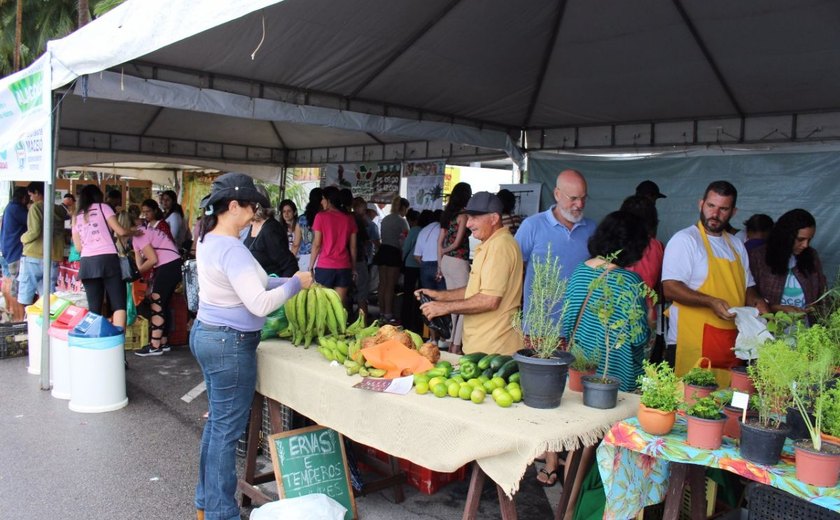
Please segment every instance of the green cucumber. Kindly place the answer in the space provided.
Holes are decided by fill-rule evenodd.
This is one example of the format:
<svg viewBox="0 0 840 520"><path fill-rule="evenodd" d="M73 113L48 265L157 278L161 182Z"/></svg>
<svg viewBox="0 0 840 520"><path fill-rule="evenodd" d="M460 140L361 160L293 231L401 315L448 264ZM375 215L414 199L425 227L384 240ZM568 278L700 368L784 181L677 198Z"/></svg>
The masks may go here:
<svg viewBox="0 0 840 520"><path fill-rule="evenodd" d="M459 358L459 362L469 361L477 364L481 359L487 355L486 353L479 352L464 355Z"/></svg>
<svg viewBox="0 0 840 520"><path fill-rule="evenodd" d="M494 372L492 369L488 368L484 370L481 375L484 376L486 376L488 378L492 378L494 373Z"/></svg>
<svg viewBox="0 0 840 520"><path fill-rule="evenodd" d="M499 355L491 360L489 367L497 371L504 365L514 358L511 356L503 355Z"/></svg>
<svg viewBox="0 0 840 520"><path fill-rule="evenodd" d="M494 377L502 377L507 381L509 377L515 373L518 373L518 364L516 360L510 359L505 363L495 372Z"/></svg>
<svg viewBox="0 0 840 520"><path fill-rule="evenodd" d="M481 359L481 360L477 362L477 365L480 370L485 370L489 368L491 363L492 359L499 356L499 354L489 354Z"/></svg>

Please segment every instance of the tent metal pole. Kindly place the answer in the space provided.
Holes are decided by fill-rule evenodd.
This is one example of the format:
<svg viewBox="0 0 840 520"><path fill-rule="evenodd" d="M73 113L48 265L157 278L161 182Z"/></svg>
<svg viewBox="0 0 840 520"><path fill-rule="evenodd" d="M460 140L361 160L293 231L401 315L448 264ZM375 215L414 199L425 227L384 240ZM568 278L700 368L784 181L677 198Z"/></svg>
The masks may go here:
<svg viewBox="0 0 840 520"><path fill-rule="evenodd" d="M52 127L50 129L53 133L52 148L50 156L50 176L44 187L44 194L43 251L43 275L41 295L43 309L41 337L41 359L40 384L42 390L50 390L50 345L48 333L50 322L50 297L54 289L51 282L52 278L52 259L51 255L53 234L54 194L53 187L55 183L55 166L57 156L60 103L57 103L57 97L56 93L51 98L54 109L50 119Z"/></svg>

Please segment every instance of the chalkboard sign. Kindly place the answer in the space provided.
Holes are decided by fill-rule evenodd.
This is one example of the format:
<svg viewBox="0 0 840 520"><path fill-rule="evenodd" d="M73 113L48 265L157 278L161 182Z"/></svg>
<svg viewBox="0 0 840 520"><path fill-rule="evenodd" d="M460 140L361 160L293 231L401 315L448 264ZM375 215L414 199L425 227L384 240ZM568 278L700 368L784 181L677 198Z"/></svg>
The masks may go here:
<svg viewBox="0 0 840 520"><path fill-rule="evenodd" d="M355 503L349 477L343 438L338 432L329 428L317 425L271 435L269 444L280 498L291 498L316 493L322 493L332 498L348 509L344 520L357 519Z"/></svg>

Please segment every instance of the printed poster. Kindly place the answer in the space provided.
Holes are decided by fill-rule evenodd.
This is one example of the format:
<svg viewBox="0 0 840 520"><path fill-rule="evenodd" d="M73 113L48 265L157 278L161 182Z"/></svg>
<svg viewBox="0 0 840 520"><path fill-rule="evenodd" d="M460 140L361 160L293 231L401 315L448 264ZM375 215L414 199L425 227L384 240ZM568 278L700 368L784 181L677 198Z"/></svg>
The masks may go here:
<svg viewBox="0 0 840 520"><path fill-rule="evenodd" d="M533 215L539 212L540 204L541 183L530 183L528 184L501 184L499 189L507 189L512 192L516 199L516 204L514 213L525 217Z"/></svg>
<svg viewBox="0 0 840 520"><path fill-rule="evenodd" d="M434 210L443 208L443 189L444 181L445 161L417 161L404 163L404 170L406 178L406 197L409 201L411 208L420 211L428 209Z"/></svg>
<svg viewBox="0 0 840 520"><path fill-rule="evenodd" d="M341 188L349 188L355 196L363 197L367 202L386 204L390 204L393 198L399 194L401 174L401 162L383 162L381 163L371 163L327 164L324 168L325 173L323 186L335 186Z"/></svg>
<svg viewBox="0 0 840 520"><path fill-rule="evenodd" d="M52 149L51 114L51 71L49 63L49 54L45 53L42 57L26 69L10 76L0 79L0 180L17 181L49 181L52 173L51 155Z"/></svg>

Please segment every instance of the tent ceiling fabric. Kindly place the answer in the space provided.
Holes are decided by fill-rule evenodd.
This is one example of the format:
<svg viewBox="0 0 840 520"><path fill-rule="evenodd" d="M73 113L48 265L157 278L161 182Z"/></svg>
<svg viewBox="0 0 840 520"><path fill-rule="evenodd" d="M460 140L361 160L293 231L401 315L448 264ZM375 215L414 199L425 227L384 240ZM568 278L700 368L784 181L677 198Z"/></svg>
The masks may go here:
<svg viewBox="0 0 840 520"><path fill-rule="evenodd" d="M307 105L401 117L401 109L426 121L465 122L482 128L501 129L516 137L521 129L684 120L840 110L840 3L833 0L764 0L760 2L733 2L729 0L519 0L425 0L421 2L300 0L248 2L211 0L194 28L178 27L179 35L158 38L163 46L152 51L143 34L120 34L121 29L150 27L130 17L170 18L203 11L187 0L131 1L50 47L65 73L56 81L68 81L75 74L107 69L148 79L179 81L190 86ZM102 101L71 107L69 100L62 126L151 135L175 136L286 149L374 144L405 140L398 137L284 123L232 118L167 109L155 116L156 107L117 103L120 120L96 111ZM79 49L115 31L122 46L90 58ZM254 86L247 94L228 86L239 82ZM178 19L181 25L193 24L192 15ZM153 9L167 9L167 17L157 16ZM212 14L220 25L213 26L207 18ZM268 96L272 90L286 94Z"/></svg>

